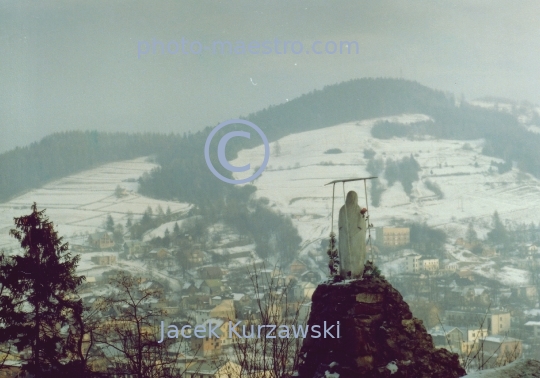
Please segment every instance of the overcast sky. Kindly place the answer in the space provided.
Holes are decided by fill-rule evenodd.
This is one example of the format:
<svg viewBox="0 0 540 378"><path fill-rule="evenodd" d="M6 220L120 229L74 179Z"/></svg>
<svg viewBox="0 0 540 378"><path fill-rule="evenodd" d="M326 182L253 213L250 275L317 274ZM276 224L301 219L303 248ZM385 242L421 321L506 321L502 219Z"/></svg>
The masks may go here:
<svg viewBox="0 0 540 378"><path fill-rule="evenodd" d="M249 113L340 81L365 77L402 77L470 99L488 95L540 103L540 5L538 0L505 1L499 0L376 0L312 0L306 1L216 0L146 1L77 0L41 1L5 0L0 2L0 151L28 144L56 131L78 129L85 130L181 132L198 129ZM301 41L306 49L300 54L212 54L210 50L197 54L161 54L160 49L138 56L138 45L145 46L143 41L181 42L182 38L190 42L199 41L202 46L212 46L212 41L280 41L279 52L283 49L283 41ZM306 54L314 41L322 41L318 48L324 52L324 43L334 41L358 41L359 54Z"/></svg>

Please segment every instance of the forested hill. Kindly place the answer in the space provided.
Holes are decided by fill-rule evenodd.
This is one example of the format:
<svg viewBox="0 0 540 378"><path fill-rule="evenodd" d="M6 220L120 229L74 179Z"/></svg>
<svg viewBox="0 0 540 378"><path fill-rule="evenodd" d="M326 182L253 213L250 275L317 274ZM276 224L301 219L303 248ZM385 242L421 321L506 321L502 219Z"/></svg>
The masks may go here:
<svg viewBox="0 0 540 378"><path fill-rule="evenodd" d="M540 177L540 136L526 131L512 115L465 104L457 105L453 95L431 89L415 82L399 79L358 79L326 87L301 96L289 102L262 110L245 117L260 126L271 142L289 134L316 129L351 121L407 113L423 113L432 117L435 121L425 126L421 132L443 138L465 139L486 138L487 142L484 153L518 163L521 168ZM141 190L144 194L165 198L173 198L194 203L211 203L217 197L227 194L229 186L216 179L208 170L203 155L204 144L210 128L187 136L172 135L77 132L53 134L39 142L0 155L0 201L4 201L22 191L41 186L46 182L104 163L156 153L160 167L142 181ZM233 158L240 149L250 147L261 142L257 139L233 138L229 143L227 152L228 158ZM230 177L230 172L222 171L223 175ZM219 140L219 134L214 140Z"/></svg>
<svg viewBox="0 0 540 378"><path fill-rule="evenodd" d="M434 113L440 109L456 109L453 97L442 92L433 90L414 82L396 79L358 79L330 86L301 96L286 103L270 107L245 117L260 127L271 142L289 134L317 129L351 121L405 113ZM189 141L174 148L161 150L158 155L158 163L162 166L143 181L141 187L142 193L168 199L176 198L194 203L211 203L217 197L226 195L229 185L218 181L208 170L202 153L206 139L210 129L188 136ZM239 150L260 144L260 139L233 138L228 143L227 154L229 159L234 158ZM221 136L230 131L229 127L214 137L214 141L219 140ZM220 163L213 164L227 178L231 173L220 169Z"/></svg>
<svg viewBox="0 0 540 378"><path fill-rule="evenodd" d="M431 116L435 122L424 124L421 132L441 138L464 139L486 138L485 154L517 162L522 169L540 177L540 136L527 131L513 115L469 105L465 103L458 105L452 95L431 89L414 82L398 79L358 79L326 87L280 105L270 107L246 117L264 131L271 142L289 134L322 128L346 122L405 113L421 113ZM189 143L167 150L161 150L158 155L158 161L162 168L155 171L142 182L141 190L146 194L166 198L177 198L191 202L195 198L205 201L224 195L227 185L220 182L208 171L202 152L209 129L189 136ZM260 143L259 139L232 138L228 145L227 156L232 159L240 149L251 147ZM228 172L222 171L223 175L230 176Z"/></svg>
<svg viewBox="0 0 540 378"><path fill-rule="evenodd" d="M420 133L448 139L468 139L485 138L487 143L483 154L517 162L520 168L540 177L540 135L529 132L520 124L515 116L494 110L482 108L463 103L457 105L453 95L431 89L415 82L399 79L358 79L326 87L319 91L312 92L287 103L260 111L249 116L250 120L262 128L270 140L278 139L288 134L315 129L352 121L406 113L422 113L432 117L435 122L424 125ZM234 142L243 142L240 137Z"/></svg>
<svg viewBox="0 0 540 378"><path fill-rule="evenodd" d="M0 202L4 202L16 195L27 190L40 187L49 181L56 179L110 162L134 158L153 154L165 146L177 142L182 138L172 135L152 134L103 133L93 132L73 131L49 135L40 141L23 148L19 148L0 154Z"/></svg>
<svg viewBox="0 0 540 378"><path fill-rule="evenodd" d="M249 119L264 130L269 139L276 139L288 134L316 129L351 121L405 113L432 113L438 109L445 109L454 108L454 99L452 95L431 89L415 82L399 79L375 79L367 78L354 80L325 87L321 90L313 91L281 105L273 106L250 115Z"/></svg>

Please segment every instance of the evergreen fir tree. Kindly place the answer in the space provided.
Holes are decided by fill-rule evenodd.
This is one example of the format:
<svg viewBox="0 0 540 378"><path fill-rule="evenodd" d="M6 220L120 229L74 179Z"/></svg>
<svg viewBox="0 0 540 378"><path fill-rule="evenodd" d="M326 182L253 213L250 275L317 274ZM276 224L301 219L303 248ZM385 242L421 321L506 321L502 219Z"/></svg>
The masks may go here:
<svg viewBox="0 0 540 378"><path fill-rule="evenodd" d="M386 160L385 169L384 175L388 183L389 188L391 186L398 180L399 176L399 169L396 163L393 159L389 158Z"/></svg>
<svg viewBox="0 0 540 378"><path fill-rule="evenodd" d="M38 211L34 202L31 215L15 218L15 228L9 233L18 240L24 252L20 255L7 256L0 253L0 343L12 342L19 352L28 351L28 358L23 359L22 369L40 378L51 377L62 377L75 373L73 366L82 361L82 335L76 336L77 330L83 328L81 316L83 310L82 301L76 297L76 290L85 278L74 273L79 260L78 256L72 257L68 250L68 243L63 243L43 210ZM79 356L79 360L64 364L67 356ZM76 373L80 377L81 369Z"/></svg>
<svg viewBox="0 0 540 378"><path fill-rule="evenodd" d="M178 223L179 222L175 222L175 224L173 230L173 236L176 238L180 236L180 229Z"/></svg>
<svg viewBox="0 0 540 378"><path fill-rule="evenodd" d="M108 214L105 225L105 229L110 232L114 232L114 226L115 224L113 219L111 215L109 214Z"/></svg>
<svg viewBox="0 0 540 378"><path fill-rule="evenodd" d="M380 159L375 159L371 158L368 162L366 169L370 175L374 176L378 176L384 169L384 160Z"/></svg>
<svg viewBox="0 0 540 378"><path fill-rule="evenodd" d="M475 230L472 222L471 221L468 225L468 228L466 234L466 239L468 243L472 243L478 240L477 234Z"/></svg>
<svg viewBox="0 0 540 378"><path fill-rule="evenodd" d="M273 154L275 157L279 157L281 154L281 146L278 140L274 143Z"/></svg>
<svg viewBox="0 0 540 378"><path fill-rule="evenodd" d="M487 237L489 241L496 245L506 244L508 241L508 233L504 225L501 220L497 211L495 211L492 218L492 230L488 232Z"/></svg>
<svg viewBox="0 0 540 378"><path fill-rule="evenodd" d="M144 213L142 218L140 222L141 226L145 227L150 227L152 224L153 216L153 212L150 206L149 205Z"/></svg>
<svg viewBox="0 0 540 378"><path fill-rule="evenodd" d="M164 236L162 240L162 245L166 248L170 247L171 239L170 233L168 228L167 228L164 233Z"/></svg>
<svg viewBox="0 0 540 378"><path fill-rule="evenodd" d="M172 234L171 241L176 245L180 239L181 233L180 226L179 228L178 222L175 222L175 224L173 228L173 232Z"/></svg>
<svg viewBox="0 0 540 378"><path fill-rule="evenodd" d="M127 216L126 227L128 230L132 227L133 223L133 213L130 211L128 211Z"/></svg>
<svg viewBox="0 0 540 378"><path fill-rule="evenodd" d="M121 246L124 242L124 226L123 228L122 224L116 224L114 227L113 234L112 236L116 246Z"/></svg>
<svg viewBox="0 0 540 378"><path fill-rule="evenodd" d="M530 226L529 224L529 240L534 243L538 241L538 230L535 225L534 222L531 222Z"/></svg>
<svg viewBox="0 0 540 378"><path fill-rule="evenodd" d="M383 193L385 189L384 186L381 185L378 180L372 180L370 190L372 206L377 207L380 205L381 198Z"/></svg>

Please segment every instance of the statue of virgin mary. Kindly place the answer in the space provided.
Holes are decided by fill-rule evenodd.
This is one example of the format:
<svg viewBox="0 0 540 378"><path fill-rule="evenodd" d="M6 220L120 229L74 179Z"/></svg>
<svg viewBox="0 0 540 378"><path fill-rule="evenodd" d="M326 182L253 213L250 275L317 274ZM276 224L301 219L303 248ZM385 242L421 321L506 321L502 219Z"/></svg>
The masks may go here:
<svg viewBox="0 0 540 378"><path fill-rule="evenodd" d="M365 215L365 209L361 209L358 203L358 194L354 191L348 191L346 198L346 203L341 208L339 214L339 242L338 246L340 261L340 275L345 278L358 278L362 277L366 256L366 230L367 228Z"/></svg>

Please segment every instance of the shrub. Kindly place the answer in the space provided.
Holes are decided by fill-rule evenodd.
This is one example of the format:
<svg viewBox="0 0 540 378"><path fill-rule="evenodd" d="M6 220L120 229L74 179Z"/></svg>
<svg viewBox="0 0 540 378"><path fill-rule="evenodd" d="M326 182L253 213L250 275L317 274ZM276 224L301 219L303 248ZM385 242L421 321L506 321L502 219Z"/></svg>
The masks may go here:
<svg viewBox="0 0 540 378"><path fill-rule="evenodd" d="M363 152L363 157L367 159L371 159L376 155L376 151L372 149L364 149Z"/></svg>
<svg viewBox="0 0 540 378"><path fill-rule="evenodd" d="M376 123L373 127L371 131L372 136L379 139L390 139L393 137L406 137L409 131L409 126L407 125L385 121L381 121Z"/></svg>
<svg viewBox="0 0 540 378"><path fill-rule="evenodd" d="M331 148L333 149L329 149L324 152L326 154L339 154L343 152L341 149L337 148Z"/></svg>
<svg viewBox="0 0 540 378"><path fill-rule="evenodd" d="M431 180L428 179L424 181L426 188L433 192L437 197L438 199L442 199L444 198L444 194L441 189L439 185L436 183L431 181Z"/></svg>

